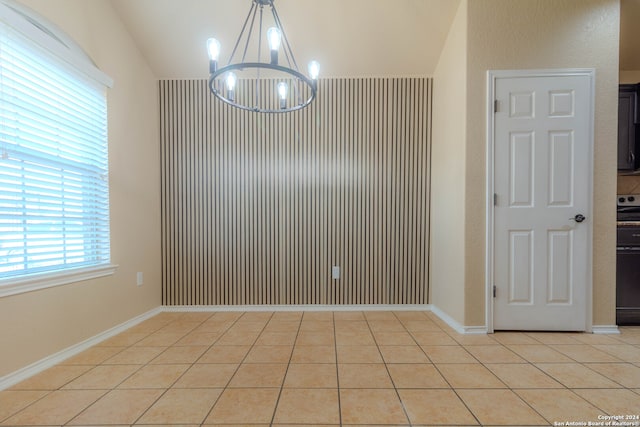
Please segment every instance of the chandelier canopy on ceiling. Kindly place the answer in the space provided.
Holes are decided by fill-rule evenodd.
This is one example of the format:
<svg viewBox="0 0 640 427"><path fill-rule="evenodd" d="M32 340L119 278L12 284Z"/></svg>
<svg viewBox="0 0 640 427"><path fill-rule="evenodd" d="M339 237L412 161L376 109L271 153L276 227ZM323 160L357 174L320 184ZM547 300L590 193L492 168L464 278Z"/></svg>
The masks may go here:
<svg viewBox="0 0 640 427"><path fill-rule="evenodd" d="M297 63L274 4L274 0L251 0L252 4L241 31L229 58L227 65L220 66L219 61L221 50L220 42L214 38L207 39L207 47L209 58L209 88L215 96L226 103L238 108L255 112L272 113L290 112L304 108L310 104L316 96L319 71L318 61L311 61L308 66L308 76L299 71ZM265 6L269 7L271 13L265 12Z"/></svg>

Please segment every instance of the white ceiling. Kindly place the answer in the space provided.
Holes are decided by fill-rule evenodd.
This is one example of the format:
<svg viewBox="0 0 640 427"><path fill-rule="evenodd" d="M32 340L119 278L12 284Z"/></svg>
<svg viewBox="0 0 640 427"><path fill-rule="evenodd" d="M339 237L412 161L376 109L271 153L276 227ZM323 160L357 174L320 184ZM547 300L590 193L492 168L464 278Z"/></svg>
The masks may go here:
<svg viewBox="0 0 640 427"><path fill-rule="evenodd" d="M346 77L432 75L460 0L275 0L276 6L301 69L310 59L317 59L321 63L323 76ZM226 61L243 23L253 0L111 0L156 76L161 79L207 78L208 66L205 47L206 39L213 36L219 39L223 46L222 61ZM624 70L640 70L640 0L621 0L621 44L620 68Z"/></svg>
<svg viewBox="0 0 640 427"><path fill-rule="evenodd" d="M308 61L315 59L321 63L322 75L334 77L432 75L460 0L275 0L275 4L301 70ZM203 78L208 77L208 61L205 48L207 37L217 37L224 47L220 58L225 62L239 33L253 0L111 0L157 77L162 79Z"/></svg>

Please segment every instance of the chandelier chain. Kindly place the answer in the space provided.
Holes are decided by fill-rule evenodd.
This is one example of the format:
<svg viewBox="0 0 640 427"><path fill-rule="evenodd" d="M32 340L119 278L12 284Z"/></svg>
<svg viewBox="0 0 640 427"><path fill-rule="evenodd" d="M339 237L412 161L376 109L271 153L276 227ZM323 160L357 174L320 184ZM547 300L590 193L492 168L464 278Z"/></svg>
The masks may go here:
<svg viewBox="0 0 640 427"><path fill-rule="evenodd" d="M280 20L279 16L275 8L272 8L272 12L276 25L280 30L282 34L283 45L284 49L283 50L288 63L290 67L293 65L293 68L299 72L299 69L292 50L282 24ZM290 55L291 59L288 59Z"/></svg>
<svg viewBox="0 0 640 427"><path fill-rule="evenodd" d="M263 9L264 5L260 2L260 17L259 26L258 49L257 53L258 57L258 62L261 62L262 39L263 23ZM256 76L257 76L255 84L255 98L256 96L255 109L260 105L260 96L259 85L261 70L259 67L256 71Z"/></svg>
<svg viewBox="0 0 640 427"><path fill-rule="evenodd" d="M243 37L242 37L246 30L249 19L253 16L250 28L249 33L241 61L241 62L245 62L246 55L247 51L252 30L254 25L255 19L255 13L254 11L255 5L253 2L251 8L244 22L242 29L238 38L237 39L229 59L228 64L231 64Z"/></svg>
<svg viewBox="0 0 640 427"><path fill-rule="evenodd" d="M283 45L283 49L284 55L289 67L299 71L299 68L292 49L290 45L279 16L276 9L272 7L272 12L276 26L280 29L282 36ZM294 94L294 98L301 102L301 95L297 84L292 84L292 90Z"/></svg>

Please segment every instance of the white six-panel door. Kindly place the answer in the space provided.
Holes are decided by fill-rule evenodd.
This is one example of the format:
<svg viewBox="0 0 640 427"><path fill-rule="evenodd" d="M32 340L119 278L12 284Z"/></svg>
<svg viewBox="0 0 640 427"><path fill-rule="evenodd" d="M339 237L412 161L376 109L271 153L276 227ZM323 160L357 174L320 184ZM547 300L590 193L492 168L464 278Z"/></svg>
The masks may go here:
<svg viewBox="0 0 640 427"><path fill-rule="evenodd" d="M495 110L493 120L493 152L495 201L493 209L493 277L495 288L493 307L493 330L569 330L582 331L587 329L587 293L590 288L591 225L592 149L592 74L581 74L504 77L494 79Z"/></svg>

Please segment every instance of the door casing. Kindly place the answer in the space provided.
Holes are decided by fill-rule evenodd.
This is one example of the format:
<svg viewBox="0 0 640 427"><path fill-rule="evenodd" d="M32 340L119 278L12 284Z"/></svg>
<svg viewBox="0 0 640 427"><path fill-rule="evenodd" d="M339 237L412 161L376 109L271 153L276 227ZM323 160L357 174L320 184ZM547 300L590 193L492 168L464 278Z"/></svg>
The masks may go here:
<svg viewBox="0 0 640 427"><path fill-rule="evenodd" d="M494 199L495 187L494 183L495 169L494 157L495 143L495 122L494 117L495 89L498 80L507 78L540 77L588 76L590 80L589 133L588 140L589 158L588 171L590 179L584 184L588 186L588 208L587 217L592 219L593 207L594 148L595 92L595 69L587 68L572 69L511 70L487 70L487 140L486 163L486 233L485 264L486 303L485 312L487 333L494 333L494 308L493 287L495 282L494 275L494 230ZM592 332L593 283L593 273L592 268L587 269L587 282L585 287L586 319L585 332ZM593 266L593 221L587 221L587 240L589 244L587 259L589 266Z"/></svg>

